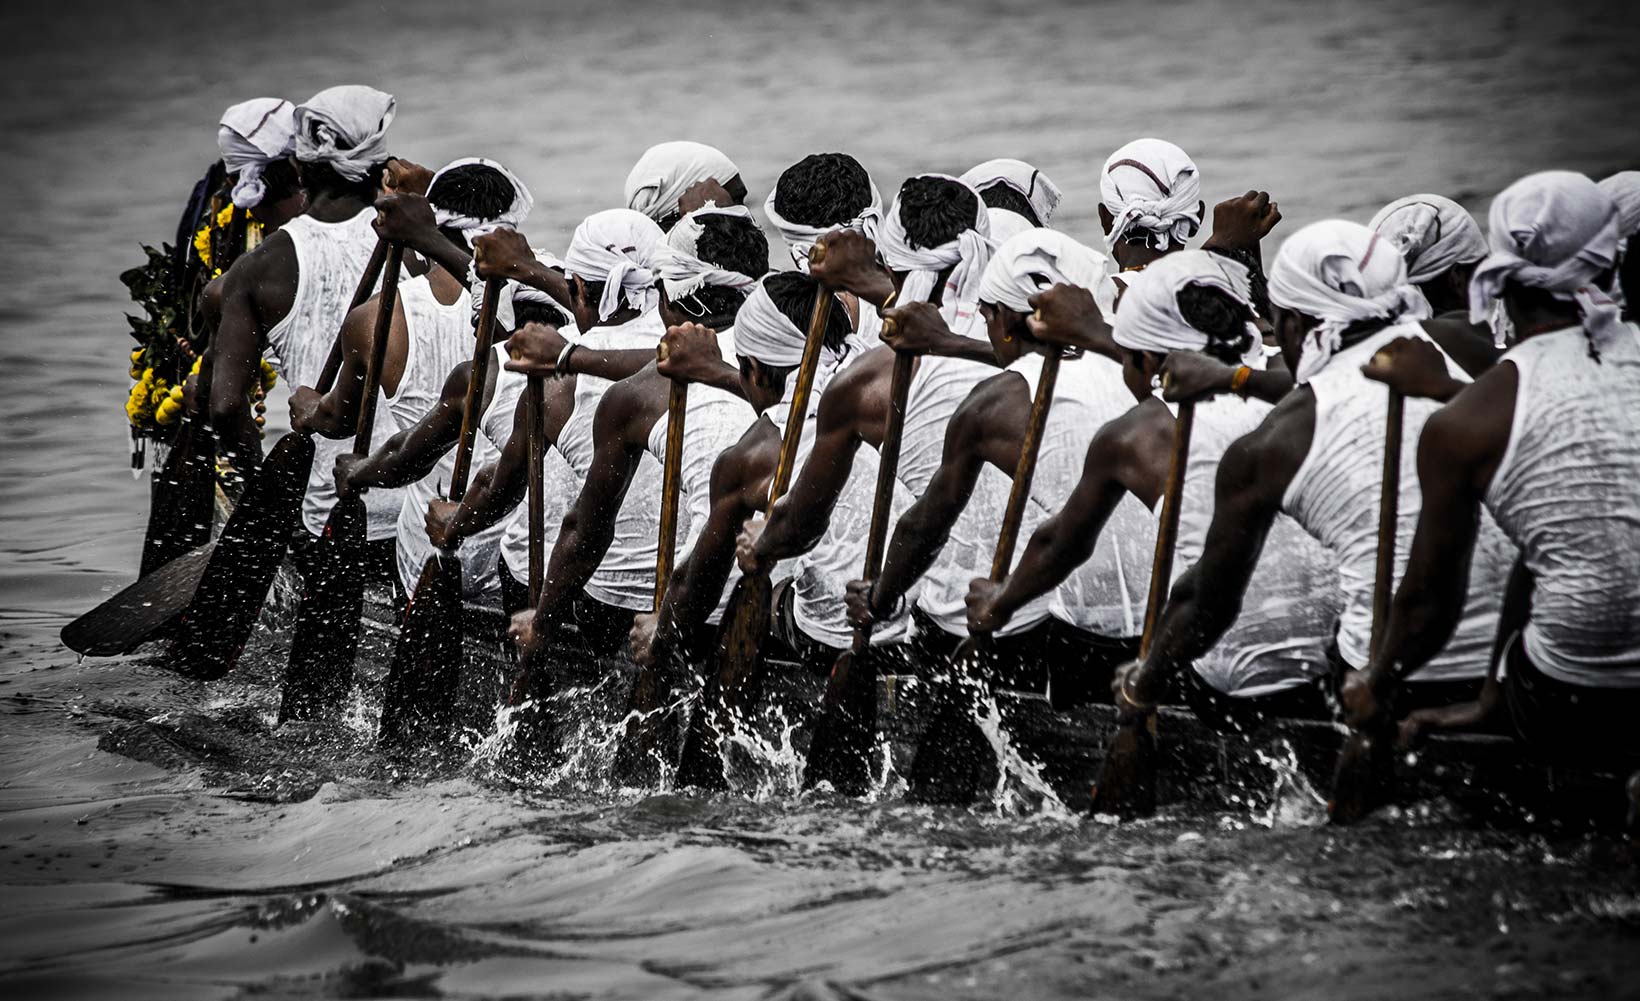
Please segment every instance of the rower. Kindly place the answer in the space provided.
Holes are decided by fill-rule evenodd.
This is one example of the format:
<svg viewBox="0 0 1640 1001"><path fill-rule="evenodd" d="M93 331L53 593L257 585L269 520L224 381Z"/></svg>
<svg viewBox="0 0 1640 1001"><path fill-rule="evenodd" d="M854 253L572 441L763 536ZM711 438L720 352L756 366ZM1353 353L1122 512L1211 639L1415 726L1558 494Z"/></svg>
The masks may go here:
<svg viewBox="0 0 1640 1001"><path fill-rule="evenodd" d="M808 155L782 172L764 204L764 214L780 234L798 271L809 272L809 255L816 242L828 232L847 229L874 238L882 216L881 193L864 167L853 157L844 153L822 153ZM867 348L880 343L881 318L875 308L862 308L858 297L844 290L837 295L848 311L852 327Z"/></svg>
<svg viewBox="0 0 1640 1001"><path fill-rule="evenodd" d="M1037 168L1019 159L999 158L978 164L960 176L959 180L973 188L988 207L1014 212L1025 219L1034 227L1046 227L1063 196L1059 187Z"/></svg>
<svg viewBox="0 0 1640 1001"><path fill-rule="evenodd" d="M1421 294L1405 280L1405 259L1364 226L1339 220L1312 224L1286 240L1269 277L1275 329L1285 360L1300 382L1253 431L1225 448L1216 475L1214 511L1200 559L1173 587L1145 662L1124 670L1118 680L1118 705L1139 712L1158 704L1181 669L1206 654L1233 623L1278 513L1288 514L1335 556L1344 606L1328 655L1335 678L1367 666L1387 393L1362 375L1361 367L1380 347L1402 336L1433 344L1418 322L1428 308ZM1483 527L1453 639L1412 677L1408 690L1418 702L1442 705L1473 694L1484 676L1512 548L1494 524ZM1421 500L1417 484L1409 468L1400 476L1396 564L1404 563ZM1407 401L1404 419L1407 436L1414 438L1436 407L1427 401ZM1442 354L1454 380L1468 376ZM1402 462L1410 465L1415 450L1408 448Z"/></svg>
<svg viewBox="0 0 1640 1001"><path fill-rule="evenodd" d="M1374 215L1368 227L1397 248L1406 260L1409 282L1416 286L1428 302L1434 317L1424 325L1427 333L1473 377L1491 367L1499 355L1489 325L1469 323L1468 284L1477 263L1488 254L1485 239L1469 211L1446 197L1432 194L1418 194L1394 200Z"/></svg>
<svg viewBox="0 0 1640 1001"><path fill-rule="evenodd" d="M1451 401L1429 419L1419 439L1418 468L1423 502L1407 568L1395 598L1380 655L1344 688L1350 722L1369 727L1400 706L1400 692L1462 622L1456 612L1466 584L1483 566L1475 529L1488 512L1521 550L1498 630L1499 660L1479 705L1419 720L1424 727L1472 723L1501 699L1517 733L1540 756L1628 770L1640 760L1640 503L1640 328L1622 321L1611 291L1619 255L1618 214L1612 200L1584 175L1558 171L1529 175L1498 194L1489 212L1490 251L1469 285L1472 317L1487 317L1499 303L1515 340L1496 367L1468 385L1441 379L1414 344L1397 342L1377 374L1404 390L1426 392Z"/></svg>
<svg viewBox="0 0 1640 1001"><path fill-rule="evenodd" d="M224 167L233 183L231 198L235 207L246 212L262 227L264 240L306 208L306 196L290 158L295 144L295 107L287 100L263 97L233 105L225 111L220 121L217 139Z"/></svg>
<svg viewBox="0 0 1640 1001"><path fill-rule="evenodd" d="M669 141L650 146L634 165L625 182L624 197L628 208L641 212L659 225L663 231L669 230L686 213L702 206L698 199L698 191L705 190L720 192L717 207L743 204L747 191L737 165L715 147L693 141ZM697 191L697 198L685 200L692 190Z"/></svg>
<svg viewBox="0 0 1640 1001"><path fill-rule="evenodd" d="M210 392L211 423L225 460L244 473L260 462L260 446L248 403L264 349L277 359L278 373L291 387L317 383L352 294L377 243L372 205L386 161L385 131L395 115L394 97L365 86L342 86L324 90L296 109L296 168L308 199L306 211L236 262L223 282L220 319L213 341ZM303 532L294 547L299 570L337 498L332 467L335 456L352 448L346 440L319 441L302 506ZM392 547L401 495L386 489L366 494L372 569L385 579L392 579ZM394 429L384 406L376 414L376 433L385 439Z"/></svg>
<svg viewBox="0 0 1640 1001"><path fill-rule="evenodd" d="M1155 261L1125 296L1111 335L1120 350L1130 400L1140 401L1117 418L1084 433L1086 459L1074 488L1031 538L1013 573L998 584L984 578L972 582L968 598L970 628L985 634L1011 619L1015 609L1086 569L1108 543L1106 527L1119 532L1123 504L1157 510L1167 478L1176 427L1174 415L1154 387L1166 359L1181 351L1203 351L1225 366L1263 368L1262 342L1254 325L1249 276L1242 265L1221 255L1186 249ZM1341 603L1336 567L1327 552L1286 514L1278 514L1234 624L1180 676L1184 699L1210 726L1251 731L1267 715L1328 718L1323 682L1329 670L1324 648ZM1214 511L1214 479L1221 457L1234 440L1256 429L1272 406L1242 392L1221 392L1197 403L1184 482L1174 562L1174 580L1200 558ZM1087 296L1066 285L1035 297L1046 332L1061 338L1052 325ZM1049 416L1060 412L1062 389ZM1048 461L1048 439L1039 463ZM1147 567L1149 553L1137 557Z"/></svg>

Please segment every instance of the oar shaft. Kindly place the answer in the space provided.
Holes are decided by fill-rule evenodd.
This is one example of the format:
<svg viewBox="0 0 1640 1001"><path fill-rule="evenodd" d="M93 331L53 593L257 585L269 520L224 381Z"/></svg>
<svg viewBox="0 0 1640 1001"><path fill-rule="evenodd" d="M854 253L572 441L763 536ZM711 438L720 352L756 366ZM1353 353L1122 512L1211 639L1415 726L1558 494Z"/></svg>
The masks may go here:
<svg viewBox="0 0 1640 1001"><path fill-rule="evenodd" d="M768 505L771 509L788 488L801 438L808 406L834 298L833 294L821 286L817 286L815 303L811 315L804 352L800 363L794 392L775 473L770 486Z"/></svg>
<svg viewBox="0 0 1640 1001"><path fill-rule="evenodd" d="M1140 659L1148 654L1158 620L1169 592L1180 514L1180 507L1194 421L1194 403L1187 401L1179 404L1175 425L1174 439L1162 501L1162 508L1153 559L1151 577L1140 643Z"/></svg>
<svg viewBox="0 0 1640 1001"><path fill-rule="evenodd" d="M676 542L678 513L681 491L681 471L688 386L685 382L673 381L670 388L667 416L668 422L664 464L654 599L653 609L658 612L672 572Z"/></svg>
<svg viewBox="0 0 1640 1001"><path fill-rule="evenodd" d="M449 501L460 503L467 488L482 406L482 395L491 360L495 318L503 282L492 277L485 282L475 338L475 347L464 404L462 424L449 489Z"/></svg>
<svg viewBox="0 0 1640 1001"><path fill-rule="evenodd" d="M1001 581L1009 571L1029 496L1043 433L1051 405L1062 357L1056 350L1044 359L1023 442L991 570L991 581Z"/></svg>
<svg viewBox="0 0 1640 1001"><path fill-rule="evenodd" d="M388 257L388 243L379 239L368 261L349 306L349 313L369 300L377 282L381 276ZM339 323L339 329L334 339L324 367L315 388L322 394L329 393L339 373L343 356L342 337ZM341 322L345 324L346 316L345 312Z"/></svg>
<svg viewBox="0 0 1640 1001"><path fill-rule="evenodd" d="M386 259L381 293L378 300L378 309L365 376L362 399L355 428L354 455L369 455L371 448L381 374L384 364L393 318L397 303L398 282L403 252L402 245L395 243L389 247Z"/></svg>
<svg viewBox="0 0 1640 1001"><path fill-rule="evenodd" d="M527 577L530 607L536 607L539 603L544 573L544 465L545 450L544 423L544 383L541 376L528 376L525 390L528 458L528 544Z"/></svg>
<svg viewBox="0 0 1640 1001"><path fill-rule="evenodd" d="M1399 490L1404 414L1404 397L1392 388L1388 395L1384 463L1382 472L1375 574L1372 609L1372 621L1369 648L1371 655L1376 656L1389 616L1393 591L1398 515Z"/></svg>
<svg viewBox="0 0 1640 1001"><path fill-rule="evenodd" d="M906 407L912 375L917 355L897 351L891 375L890 406L879 456L879 466L865 555L862 579L872 582L880 575L884 558L900 457ZM867 625L854 629L853 646L857 654L869 644L871 626Z"/></svg>

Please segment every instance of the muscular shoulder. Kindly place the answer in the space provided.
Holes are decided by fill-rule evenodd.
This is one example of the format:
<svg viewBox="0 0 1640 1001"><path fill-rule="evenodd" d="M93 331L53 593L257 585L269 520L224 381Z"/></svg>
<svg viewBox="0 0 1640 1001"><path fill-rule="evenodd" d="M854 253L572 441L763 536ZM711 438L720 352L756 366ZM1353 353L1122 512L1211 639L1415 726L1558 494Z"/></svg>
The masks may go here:
<svg viewBox="0 0 1640 1001"><path fill-rule="evenodd" d="M1255 429L1230 444L1220 462L1217 485L1220 497L1228 490L1249 494L1278 504L1307 456L1314 435L1315 417L1315 396L1309 386L1298 386L1284 397Z"/></svg>
<svg viewBox="0 0 1640 1001"><path fill-rule="evenodd" d="M752 423L734 445L720 453L713 465L711 491L714 502L732 495L749 504L758 496L766 496L779 457L780 437L773 424L766 419L760 418Z"/></svg>
<svg viewBox="0 0 1640 1001"><path fill-rule="evenodd" d="M646 441L649 430L665 411L669 384L651 365L633 375L615 383L601 396L595 416L594 425L595 440L605 440L616 437L641 444Z"/></svg>
<svg viewBox="0 0 1640 1001"><path fill-rule="evenodd" d="M270 311L279 315L267 321L271 324L288 312L293 301L298 275L298 264L294 243L285 232L279 230L248 253L240 256L222 277L222 297L242 295L251 297L266 318Z"/></svg>
<svg viewBox="0 0 1640 1001"><path fill-rule="evenodd" d="M1444 406L1429 417L1420 435L1418 447L1420 465L1447 473L1465 475L1475 487L1485 488L1507 448L1512 427L1519 376L1514 364L1506 360L1492 367L1458 393Z"/></svg>
<svg viewBox="0 0 1640 1001"><path fill-rule="evenodd" d="M895 353L887 347L879 346L871 349L835 376L822 394L817 413L817 423L821 433L849 427L864 437L872 424L881 424L887 409L889 385Z"/></svg>
<svg viewBox="0 0 1640 1001"><path fill-rule="evenodd" d="M946 443L948 454L953 448L972 449L979 447L993 437L1017 443L1025 428L1020 419L1028 415L1031 402L1028 384L1019 373L1005 371L987 378L976 385L955 411L947 428Z"/></svg>

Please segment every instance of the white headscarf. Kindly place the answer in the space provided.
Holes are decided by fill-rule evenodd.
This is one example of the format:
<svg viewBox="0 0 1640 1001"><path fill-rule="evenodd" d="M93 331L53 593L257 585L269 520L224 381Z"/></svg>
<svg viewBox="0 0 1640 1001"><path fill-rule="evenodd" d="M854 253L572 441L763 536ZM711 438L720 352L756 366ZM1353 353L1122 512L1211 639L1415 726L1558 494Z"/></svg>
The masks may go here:
<svg viewBox="0 0 1640 1001"><path fill-rule="evenodd" d="M791 368L800 364L807 340L806 332L793 323L773 302L765 286L772 274L759 281L737 314L733 332L734 351L738 355L756 360L765 365L778 368ZM816 407L826 385L847 360L863 350L861 343L851 335L841 353L823 345L811 394L810 410ZM786 398L790 399L796 379L790 379L786 388ZM833 310L841 308L841 302L833 302ZM831 294L821 288L821 294Z"/></svg>
<svg viewBox="0 0 1640 1001"><path fill-rule="evenodd" d="M1599 188L1611 198L1618 211L1620 236L1626 239L1640 231L1640 170L1630 170L1614 174L1598 182Z"/></svg>
<svg viewBox="0 0 1640 1001"><path fill-rule="evenodd" d="M345 85L321 91L295 109L296 129L295 155L299 161L328 163L343 177L352 181L363 180L371 168L388 159L384 136L396 113L396 101L393 96L367 86Z"/></svg>
<svg viewBox="0 0 1640 1001"><path fill-rule="evenodd" d="M1038 169L1027 163L1016 159L1001 158L987 161L972 168L963 174L960 179L980 193L999 184L1013 189L1029 202L1041 226L1046 226L1063 195L1056 184Z"/></svg>
<svg viewBox="0 0 1640 1001"><path fill-rule="evenodd" d="M990 234L989 214L975 192L976 214L972 227L963 230L957 238L936 247L915 249L908 244L898 193L880 227L876 244L887 266L894 271L907 273L898 297L901 302L929 301L940 271L948 267L953 269L947 279L940 312L951 329L960 334L967 333L975 313L979 283L994 247ZM925 174L917 176L939 178L961 184L957 179L941 174Z"/></svg>
<svg viewBox="0 0 1640 1001"><path fill-rule="evenodd" d="M694 184L711 178L723 185L739 174L739 168L725 155L714 147L690 141L671 141L653 145L639 158L626 179L624 193L627 206L657 221L677 212L681 195Z"/></svg>
<svg viewBox="0 0 1640 1001"><path fill-rule="evenodd" d="M1131 285L1114 320L1113 337L1120 346L1133 350L1163 353L1179 350L1205 351L1211 344L1208 335L1194 326L1182 315L1177 296L1187 285L1205 285L1222 291L1251 310L1250 275L1242 264L1218 254L1199 250L1186 250L1164 256L1147 267L1142 280ZM1257 328L1250 321L1246 327L1247 343L1241 363L1261 370L1264 366L1264 353Z"/></svg>
<svg viewBox="0 0 1640 1001"><path fill-rule="evenodd" d="M987 207L986 212L988 218L991 241L998 246L1015 235L1038 227L1025 216L1010 210L991 207Z"/></svg>
<svg viewBox="0 0 1640 1001"><path fill-rule="evenodd" d="M1167 141L1144 137L1122 146L1108 158L1101 173L1101 200L1115 219L1106 241L1113 249L1130 231L1141 231L1152 240L1156 249L1165 251L1175 244L1181 246L1200 229L1204 215L1198 168L1182 149Z"/></svg>
<svg viewBox="0 0 1640 1001"><path fill-rule="evenodd" d="M776 206L779 189L778 182L770 192L764 204L765 214L786 243L797 270L807 274L809 270L808 258L813 247L820 237L835 230L848 229L856 231L875 241L882 216L881 196L873 180L868 177L870 188L870 203L851 219L819 226L813 226L788 220L781 215Z"/></svg>
<svg viewBox="0 0 1640 1001"><path fill-rule="evenodd" d="M654 275L663 285L670 300L674 303L693 294L704 286L717 286L747 291L757 283L757 279L736 271L731 271L701 259L697 252L698 241L704 230L706 220L712 216L729 216L752 221L751 211L743 206L718 207L709 204L685 216L669 231L663 244L656 248L653 264Z"/></svg>
<svg viewBox="0 0 1640 1001"><path fill-rule="evenodd" d="M263 97L236 104L226 109L220 121L217 140L226 171L238 176L232 192L233 204L242 209L249 209L259 205L267 191L262 176L267 166L291 155L295 141L295 108L290 102L279 98Z"/></svg>
<svg viewBox="0 0 1640 1001"><path fill-rule="evenodd" d="M658 300L652 271L656 248L664 241L663 233L654 221L641 213L628 209L609 209L588 216L576 229L564 258L565 271L589 281L606 283L597 308L600 321L607 320L625 303L642 313L654 308Z"/></svg>
<svg viewBox="0 0 1640 1001"><path fill-rule="evenodd" d="M533 199L528 189L518 177L499 163L482 157L464 157L451 162L442 167L433 175L427 190L431 194L441 178L454 169L465 166L478 165L491 168L500 174L514 189L514 199L505 210L493 218L481 218L465 215L431 202L438 225L454 229L462 233L469 243L480 236L488 235L502 229L516 229L525 221L533 207Z"/></svg>
<svg viewBox="0 0 1640 1001"><path fill-rule="evenodd" d="M1418 194L1396 199L1378 211L1369 222L1369 228L1396 247L1406 261L1409 281L1417 285L1428 281L1458 265L1477 262L1487 255L1487 243L1479 227L1470 213L1457 203L1440 195Z"/></svg>
<svg viewBox="0 0 1640 1001"><path fill-rule="evenodd" d="M1092 292L1102 313L1109 317L1114 307L1115 289L1111 279L1116 270L1115 265L1105 254L1083 244L1060 232L1038 227L1031 227L1003 241L991 257L983 274L978 293L979 301L1000 305L1019 313L1031 313L1028 301L1031 296L1056 284L1080 285Z"/></svg>
<svg viewBox="0 0 1640 1001"><path fill-rule="evenodd" d="M548 305L561 312L565 312L562 305L545 292L508 278L504 283L498 300L496 320L503 330L512 331L517 325L515 304L527 302ZM471 324L476 331L482 308L482 291L486 282L477 275L475 261L470 260L468 268L468 284L471 294ZM540 250L533 250L536 260L547 267L563 271L563 262L551 253Z"/></svg>
<svg viewBox="0 0 1640 1001"><path fill-rule="evenodd" d="M1507 283L1513 282L1552 293L1556 299L1575 302L1581 311L1584 326L1596 346L1623 330L1619 307L1606 291L1594 285L1594 280L1614 267L1619 257L1619 216L1612 199L1585 175L1566 171L1549 171L1529 175L1511 184L1493 201L1489 215L1489 256L1477 267L1469 288L1472 323L1490 319Z"/></svg>
<svg viewBox="0 0 1640 1001"><path fill-rule="evenodd" d="M1302 228L1284 243L1269 274L1268 291L1271 302L1321 320L1305 335L1295 380L1302 385L1315 376L1341 347L1344 330L1358 321L1380 319L1389 322L1428 317L1429 307L1422 294L1406 280L1406 262L1394 246L1360 223L1329 219Z"/></svg>

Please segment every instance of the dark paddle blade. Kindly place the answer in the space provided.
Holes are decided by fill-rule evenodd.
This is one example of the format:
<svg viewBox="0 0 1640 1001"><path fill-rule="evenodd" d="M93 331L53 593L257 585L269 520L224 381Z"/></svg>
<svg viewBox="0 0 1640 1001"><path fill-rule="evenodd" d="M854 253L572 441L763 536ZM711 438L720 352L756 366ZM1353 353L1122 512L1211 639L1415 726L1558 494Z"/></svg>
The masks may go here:
<svg viewBox="0 0 1640 1001"><path fill-rule="evenodd" d="M925 725L908 776L908 798L916 802L951 805L967 805L994 789L1001 775L995 748L978 724L978 683L975 679L979 642L972 637L964 642L953 658L953 666L948 678L928 681L930 705Z"/></svg>
<svg viewBox="0 0 1640 1001"><path fill-rule="evenodd" d="M181 619L167 663L180 673L207 681L220 678L233 668L248 638L296 527L314 455L314 441L305 435L287 434L276 444L238 504L223 531L199 585Z"/></svg>
<svg viewBox="0 0 1640 1001"><path fill-rule="evenodd" d="M612 778L617 785L629 787L649 787L658 783L663 765L675 758L682 729L682 713L677 705L676 688L661 670L644 668L638 672L629 701L629 716L612 765Z"/></svg>
<svg viewBox="0 0 1640 1001"><path fill-rule="evenodd" d="M1387 801L1393 784L1394 730L1388 727L1352 731L1339 753L1328 810L1330 823L1342 825L1354 823Z"/></svg>
<svg viewBox="0 0 1640 1001"><path fill-rule="evenodd" d="M206 543L210 537L215 498L214 438L202 419L185 417L164 466L154 478L149 516L139 574L146 576L185 553Z"/></svg>
<svg viewBox="0 0 1640 1001"><path fill-rule="evenodd" d="M406 612L385 685L383 711L378 739L385 744L408 747L420 743L443 741L451 729L464 658L462 628L462 563L456 555L436 554L426 562Z"/></svg>
<svg viewBox="0 0 1640 1001"><path fill-rule="evenodd" d="M863 796L871 787L871 763L877 733L877 671L870 647L857 653L851 650L840 655L831 672L825 701L810 744L803 779L804 789L826 781L838 792L851 796Z"/></svg>
<svg viewBox="0 0 1640 1001"><path fill-rule="evenodd" d="M116 594L65 626L61 633L62 642L77 653L90 656L111 656L128 653L146 641L157 637L180 616L191 600L215 549L215 542L209 543L181 555Z"/></svg>
<svg viewBox="0 0 1640 1001"><path fill-rule="evenodd" d="M340 499L333 508L303 583L300 607L282 693L279 722L337 715L351 690L366 578L367 515L363 500L357 495Z"/></svg>
<svg viewBox="0 0 1640 1001"><path fill-rule="evenodd" d="M1146 816L1154 812L1156 803L1157 746L1155 713L1148 713L1133 720L1123 722L1113 737L1092 790L1091 812L1113 814L1124 818Z"/></svg>
<svg viewBox="0 0 1640 1001"><path fill-rule="evenodd" d="M772 587L767 574L741 576L723 616L715 662L708 674L702 699L691 719L682 751L677 778L679 787L695 787L718 791L727 787L720 749L721 740L734 724L735 715L756 702L762 666L762 647L768 621Z"/></svg>

